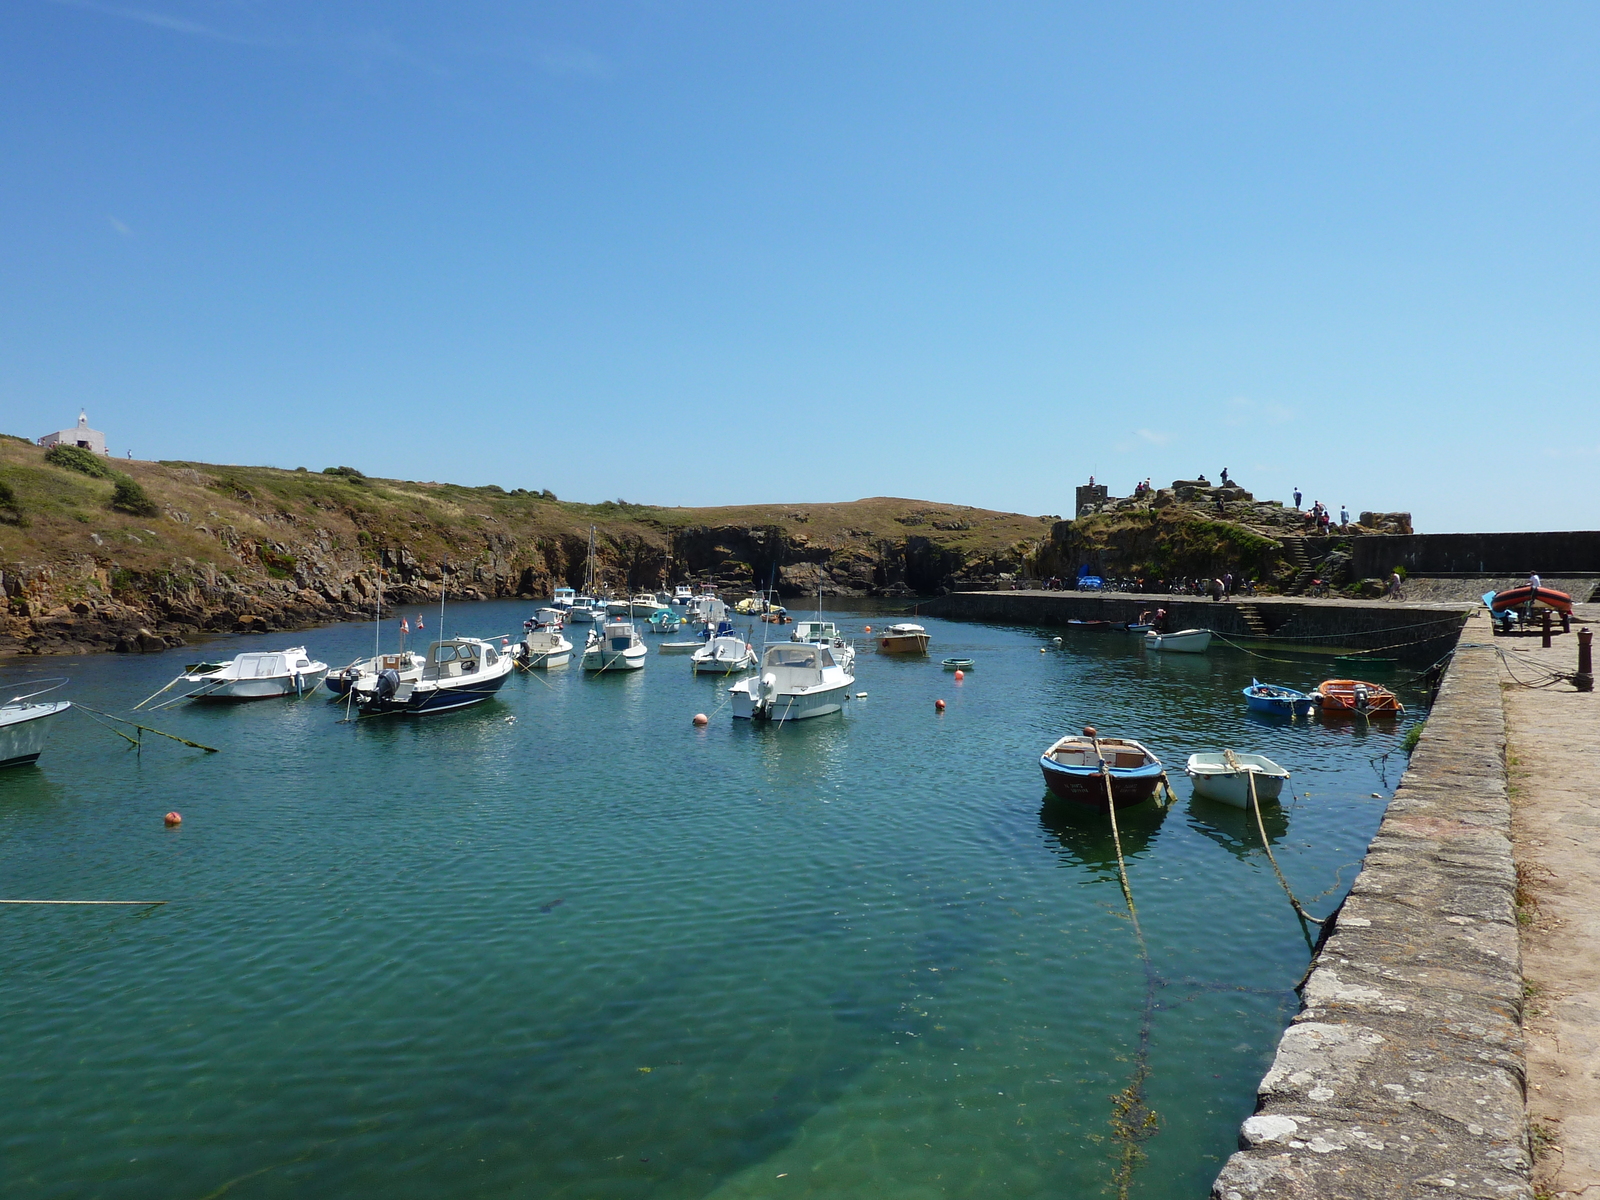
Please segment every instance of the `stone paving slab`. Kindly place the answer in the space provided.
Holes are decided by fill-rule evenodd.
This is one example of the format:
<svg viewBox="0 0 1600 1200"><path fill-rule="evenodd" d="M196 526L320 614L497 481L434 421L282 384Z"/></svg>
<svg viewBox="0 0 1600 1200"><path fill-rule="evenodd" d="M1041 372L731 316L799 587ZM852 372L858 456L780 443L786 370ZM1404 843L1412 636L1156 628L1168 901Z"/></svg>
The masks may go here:
<svg viewBox="0 0 1600 1200"><path fill-rule="evenodd" d="M1456 1196L1532 1200L1531 1166L1524 1106L1523 988L1505 758L1506 729L1495 654L1485 617L1469 622L1418 745L1364 863L1302 989L1303 1009L1292 1022L1259 1089L1257 1111L1241 1127L1240 1150L1228 1160L1213 1187L1214 1200L1295 1200Z"/></svg>

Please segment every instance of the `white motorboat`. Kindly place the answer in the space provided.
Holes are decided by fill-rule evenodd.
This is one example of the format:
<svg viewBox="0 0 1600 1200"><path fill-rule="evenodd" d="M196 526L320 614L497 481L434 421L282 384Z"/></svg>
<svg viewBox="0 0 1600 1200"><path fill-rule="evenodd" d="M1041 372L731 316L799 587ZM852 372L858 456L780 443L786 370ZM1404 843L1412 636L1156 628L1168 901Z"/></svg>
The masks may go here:
<svg viewBox="0 0 1600 1200"><path fill-rule="evenodd" d="M694 596L693 589L687 584L680 584L675 587L670 600L672 606L680 608L687 608Z"/></svg>
<svg viewBox="0 0 1600 1200"><path fill-rule="evenodd" d="M790 637L791 642L824 645L829 647L836 662L847 672L853 670L856 654L854 646L841 634L834 622L817 619L797 621Z"/></svg>
<svg viewBox="0 0 1600 1200"><path fill-rule="evenodd" d="M753 667L757 660L756 652L745 640L743 636L733 633L725 633L709 640L693 653L691 660L691 668L694 673L709 673L727 675Z"/></svg>
<svg viewBox="0 0 1600 1200"><path fill-rule="evenodd" d="M328 671L324 680L326 688L336 696L343 697L364 676L372 676L384 670L395 670L403 681L420 679L426 663L422 656L408 649L397 654L386 655L382 654L354 661L342 668Z"/></svg>
<svg viewBox="0 0 1600 1200"><path fill-rule="evenodd" d="M561 587L553 590L551 603L551 607L563 611L570 608L576 597L575 589L568 587Z"/></svg>
<svg viewBox="0 0 1600 1200"><path fill-rule="evenodd" d="M703 594L693 598L685 615L685 620L691 627L715 629L728 618L729 609L725 602L712 594Z"/></svg>
<svg viewBox="0 0 1600 1200"><path fill-rule="evenodd" d="M1195 795L1243 809L1249 809L1250 778L1254 776L1256 797L1261 801L1277 800L1290 773L1270 759L1260 755L1224 751L1195 753L1187 759L1186 772L1193 782Z"/></svg>
<svg viewBox="0 0 1600 1200"><path fill-rule="evenodd" d="M498 691L514 668L512 656L483 638L459 637L431 643L422 676L414 681L400 679L397 672L385 671L361 680L351 689L357 703L366 711L374 713L429 714L463 708L489 699Z"/></svg>
<svg viewBox="0 0 1600 1200"><path fill-rule="evenodd" d="M1147 650L1173 652L1202 653L1207 650L1213 636L1211 630L1190 629L1172 633L1159 633L1154 630L1148 630L1144 637L1144 645Z"/></svg>
<svg viewBox="0 0 1600 1200"><path fill-rule="evenodd" d="M658 612L667 610L670 606L659 602L654 593L636 593L630 598L610 601L606 607L608 614L612 616L647 620Z"/></svg>
<svg viewBox="0 0 1600 1200"><path fill-rule="evenodd" d="M880 653L926 654L930 640L930 636L922 625L911 623L899 623L891 626L886 630L876 635L877 646Z"/></svg>
<svg viewBox="0 0 1600 1200"><path fill-rule="evenodd" d="M568 665L574 646L563 634L560 625L542 627L532 622L527 622L523 639L516 644L512 651L515 660L524 666L534 669L550 669Z"/></svg>
<svg viewBox="0 0 1600 1200"><path fill-rule="evenodd" d="M241 701L303 694L317 688L329 670L327 663L310 660L304 646L274 652L253 652L241 654L228 661L193 664L173 682L194 685L179 699Z"/></svg>
<svg viewBox="0 0 1600 1200"><path fill-rule="evenodd" d="M738 719L771 720L781 722L820 716L840 711L849 696L855 678L836 662L829 647L810 644L783 643L766 647L758 674L740 681L730 688L732 715Z"/></svg>
<svg viewBox="0 0 1600 1200"><path fill-rule="evenodd" d="M52 727L51 720L71 708L70 701L34 702L31 696L35 694L15 697L0 707L0 768L33 764L40 757ZM62 681L57 680L46 691L60 686Z"/></svg>
<svg viewBox="0 0 1600 1200"><path fill-rule="evenodd" d="M623 619L608 619L600 630L591 630L582 659L582 669L592 672L612 670L635 670L644 667L648 651L633 622Z"/></svg>
<svg viewBox="0 0 1600 1200"><path fill-rule="evenodd" d="M684 641L666 642L659 644L657 653L666 654L692 654L702 649L706 644L704 640L696 639Z"/></svg>
<svg viewBox="0 0 1600 1200"><path fill-rule="evenodd" d="M571 623L598 623L603 620L605 615L604 606L592 596L575 596L566 613L566 619Z"/></svg>

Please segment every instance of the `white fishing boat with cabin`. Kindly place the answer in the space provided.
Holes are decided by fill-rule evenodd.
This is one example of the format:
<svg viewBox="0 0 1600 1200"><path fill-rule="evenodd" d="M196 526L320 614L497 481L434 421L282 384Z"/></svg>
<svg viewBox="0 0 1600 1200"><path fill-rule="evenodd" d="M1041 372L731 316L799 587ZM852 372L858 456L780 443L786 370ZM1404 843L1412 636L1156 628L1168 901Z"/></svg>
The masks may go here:
<svg viewBox="0 0 1600 1200"><path fill-rule="evenodd" d="M687 584L679 584L674 589L670 602L673 607L686 608L694 598L694 592L691 586Z"/></svg>
<svg viewBox="0 0 1600 1200"><path fill-rule="evenodd" d="M555 608L564 612L571 607L576 597L576 590L570 587L561 587L553 590L551 603L551 607Z"/></svg>
<svg viewBox="0 0 1600 1200"><path fill-rule="evenodd" d="M853 670L856 654L853 644L841 634L835 622L819 619L798 620L789 638L793 642L828 646L834 659L847 672Z"/></svg>
<svg viewBox="0 0 1600 1200"><path fill-rule="evenodd" d="M1194 753L1187 759L1186 772L1193 782L1195 795L1242 809L1250 808L1250 779L1254 777L1256 797L1261 801L1277 800L1291 773L1265 756L1226 751Z"/></svg>
<svg viewBox="0 0 1600 1200"><path fill-rule="evenodd" d="M605 608L610 616L625 617L631 619L648 619L659 612L667 610L669 606L658 601L654 594L641 592L629 598L610 601Z"/></svg>
<svg viewBox="0 0 1600 1200"><path fill-rule="evenodd" d="M487 700L498 691L515 666L510 655L483 638L459 637L431 643L422 677L413 681L400 679L397 672L385 671L361 680L351 689L357 703L367 712L420 715L455 710Z"/></svg>
<svg viewBox="0 0 1600 1200"><path fill-rule="evenodd" d="M909 623L892 624L887 630L876 635L879 653L926 654L929 643L931 639L925 628L919 624Z"/></svg>
<svg viewBox="0 0 1600 1200"><path fill-rule="evenodd" d="M781 722L820 716L840 711L849 696L855 678L836 662L829 647L810 644L781 643L766 647L758 673L738 682L729 689L733 717L737 719L771 720Z"/></svg>
<svg viewBox="0 0 1600 1200"><path fill-rule="evenodd" d="M743 636L732 632L713 637L694 652L691 658L691 669L695 674L706 673L727 675L753 667L757 660L756 652Z"/></svg>
<svg viewBox="0 0 1600 1200"><path fill-rule="evenodd" d="M426 663L422 656L413 651L407 650L394 654L380 654L356 660L342 668L328 671L323 683L335 697L344 697L355 684L365 676L372 676L384 670L395 670L403 681L420 679Z"/></svg>
<svg viewBox="0 0 1600 1200"><path fill-rule="evenodd" d="M252 652L241 654L229 661L194 664L173 682L194 685L178 699L217 701L242 701L303 694L317 688L329 670L327 663L310 660L304 646L274 652Z"/></svg>
<svg viewBox="0 0 1600 1200"><path fill-rule="evenodd" d="M553 609L540 609L535 617L524 621L524 637L513 647L512 654L516 662L531 669L545 669L558 668L569 664L574 646L564 635L559 617L554 621L541 619Z"/></svg>
<svg viewBox="0 0 1600 1200"><path fill-rule="evenodd" d="M590 631L581 665L585 671L593 672L641 669L645 665L648 651L633 622L623 619L608 619L600 629Z"/></svg>

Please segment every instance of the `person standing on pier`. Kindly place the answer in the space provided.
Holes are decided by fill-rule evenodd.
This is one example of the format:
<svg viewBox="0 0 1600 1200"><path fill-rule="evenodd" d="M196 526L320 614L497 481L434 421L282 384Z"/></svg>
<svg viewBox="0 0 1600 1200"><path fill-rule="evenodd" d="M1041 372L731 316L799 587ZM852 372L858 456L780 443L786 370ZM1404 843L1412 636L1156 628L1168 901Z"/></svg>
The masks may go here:
<svg viewBox="0 0 1600 1200"><path fill-rule="evenodd" d="M1293 498L1294 506L1297 511L1300 509L1302 500L1302 494L1299 488L1297 486L1293 492Z"/></svg>
<svg viewBox="0 0 1600 1200"><path fill-rule="evenodd" d="M1342 504L1340 517L1341 531L1346 530L1350 522L1349 514L1346 506Z"/></svg>

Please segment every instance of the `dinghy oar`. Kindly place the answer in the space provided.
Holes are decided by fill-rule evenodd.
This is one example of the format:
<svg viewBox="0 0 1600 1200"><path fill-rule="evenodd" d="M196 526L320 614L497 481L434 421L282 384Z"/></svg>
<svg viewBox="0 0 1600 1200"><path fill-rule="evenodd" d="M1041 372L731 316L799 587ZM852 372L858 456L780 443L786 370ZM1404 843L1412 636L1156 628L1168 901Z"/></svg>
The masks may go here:
<svg viewBox="0 0 1600 1200"><path fill-rule="evenodd" d="M178 742L184 745L211 753L218 753L218 749L123 718L90 707L79 702L75 702L74 707L89 713L104 717L111 720L130 725L143 732L149 732ZM112 730L137 745L141 744L136 739L130 738L119 730Z"/></svg>

